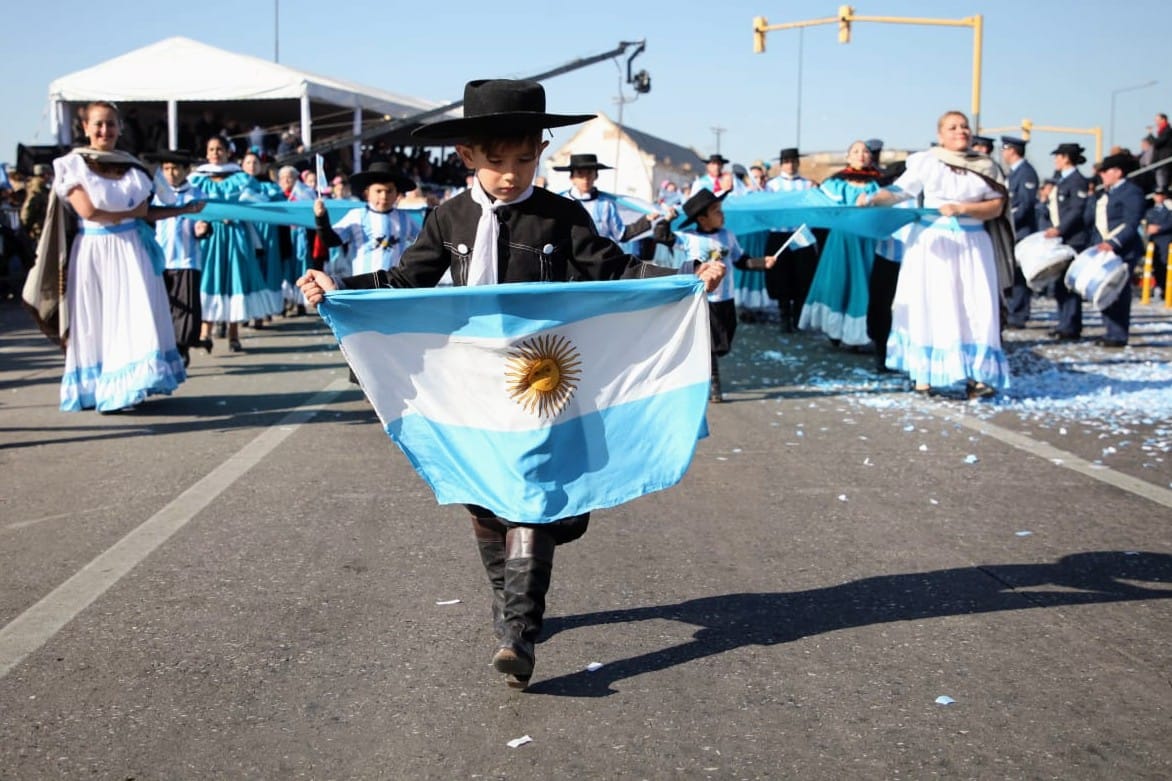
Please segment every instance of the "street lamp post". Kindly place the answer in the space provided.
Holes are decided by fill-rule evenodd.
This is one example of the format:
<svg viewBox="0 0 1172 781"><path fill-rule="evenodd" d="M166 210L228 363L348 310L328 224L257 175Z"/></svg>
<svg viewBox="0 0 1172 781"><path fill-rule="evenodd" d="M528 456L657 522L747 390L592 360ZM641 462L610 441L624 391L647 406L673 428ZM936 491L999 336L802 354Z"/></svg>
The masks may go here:
<svg viewBox="0 0 1172 781"><path fill-rule="evenodd" d="M1109 145L1115 146L1115 120L1116 96L1122 93L1147 88L1157 84L1156 79L1142 84L1125 87L1112 90L1111 95L1109 134Z"/></svg>

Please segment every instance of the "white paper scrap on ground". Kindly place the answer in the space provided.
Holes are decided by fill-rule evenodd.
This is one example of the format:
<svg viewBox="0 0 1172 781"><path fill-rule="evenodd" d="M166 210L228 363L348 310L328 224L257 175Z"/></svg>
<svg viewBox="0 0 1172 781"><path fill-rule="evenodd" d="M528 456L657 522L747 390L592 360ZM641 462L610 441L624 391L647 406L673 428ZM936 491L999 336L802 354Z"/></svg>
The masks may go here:
<svg viewBox="0 0 1172 781"><path fill-rule="evenodd" d="M973 464L978 463L979 459L976 455L972 454L968 454L964 459L965 464Z"/></svg>
<svg viewBox="0 0 1172 781"><path fill-rule="evenodd" d="M507 745L511 748L516 748L531 742L534 740L528 735L524 735L524 736L508 741Z"/></svg>
<svg viewBox="0 0 1172 781"><path fill-rule="evenodd" d="M935 703L941 705L949 705L954 703L956 701L954 699L946 695L941 695L936 698Z"/></svg>
<svg viewBox="0 0 1172 781"><path fill-rule="evenodd" d="M459 599L452 599L450 600L445 600L437 601L436 604L438 606L444 606L458 604L462 601Z"/></svg>
<svg viewBox="0 0 1172 781"><path fill-rule="evenodd" d="M585 670L589 672L593 672L603 667L603 663L597 662L591 662L586 666Z"/></svg>
<svg viewBox="0 0 1172 781"><path fill-rule="evenodd" d="M845 494L841 494L837 496L838 500L843 502L847 502L848 500L847 496Z"/></svg>
<svg viewBox="0 0 1172 781"><path fill-rule="evenodd" d="M1026 530L1016 531L1015 536L1022 537L1027 537L1032 535L1034 532Z"/></svg>

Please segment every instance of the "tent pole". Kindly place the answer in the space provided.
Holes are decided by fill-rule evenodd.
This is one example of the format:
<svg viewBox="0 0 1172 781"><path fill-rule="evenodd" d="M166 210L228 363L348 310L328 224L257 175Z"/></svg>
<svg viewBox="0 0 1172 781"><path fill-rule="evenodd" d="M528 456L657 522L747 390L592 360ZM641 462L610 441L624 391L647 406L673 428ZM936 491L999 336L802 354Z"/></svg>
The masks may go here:
<svg viewBox="0 0 1172 781"><path fill-rule="evenodd" d="M303 92L300 99L301 133L302 143L307 149L311 147L312 143L312 120L310 106L310 98L303 86Z"/></svg>
<svg viewBox="0 0 1172 781"><path fill-rule="evenodd" d="M167 101L168 146L169 150L176 150L178 147L178 108L177 101L172 99Z"/></svg>
<svg viewBox="0 0 1172 781"><path fill-rule="evenodd" d="M357 173L362 171L361 150L362 145L359 137L362 131L362 117L363 111L360 106L354 109L352 132L355 136L355 140L352 146L352 171Z"/></svg>

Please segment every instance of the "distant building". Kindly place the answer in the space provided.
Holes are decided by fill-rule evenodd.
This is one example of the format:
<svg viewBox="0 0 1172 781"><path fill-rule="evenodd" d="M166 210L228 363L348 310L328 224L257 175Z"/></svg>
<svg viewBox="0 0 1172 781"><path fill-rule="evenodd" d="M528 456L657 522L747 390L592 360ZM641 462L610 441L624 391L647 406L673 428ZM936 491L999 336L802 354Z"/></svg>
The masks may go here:
<svg viewBox="0 0 1172 781"><path fill-rule="evenodd" d="M559 192L569 188L569 173L554 171L552 167L567 165L571 154L594 153L601 163L612 166L614 170L600 170L597 185L602 191L635 197L655 202L661 181L670 180L683 188L705 171L704 161L695 150L625 126L620 126L602 114L596 118L578 127L578 131L544 162L541 175L545 176L549 190Z"/></svg>

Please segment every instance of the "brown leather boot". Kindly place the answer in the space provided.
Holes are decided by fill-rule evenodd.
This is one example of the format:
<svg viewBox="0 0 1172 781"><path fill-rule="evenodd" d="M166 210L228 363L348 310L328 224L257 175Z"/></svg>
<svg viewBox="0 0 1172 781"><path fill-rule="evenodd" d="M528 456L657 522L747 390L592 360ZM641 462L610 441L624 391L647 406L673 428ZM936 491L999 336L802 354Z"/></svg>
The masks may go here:
<svg viewBox="0 0 1172 781"><path fill-rule="evenodd" d="M492 606L493 632L499 640L504 636L503 614L505 597L504 592L506 551L505 547L506 535L506 528L497 518L473 516L471 520L480 556L493 592Z"/></svg>
<svg viewBox="0 0 1172 781"><path fill-rule="evenodd" d="M504 585L503 636L492 661L494 668L508 677L507 682L510 687L522 689L527 686L532 674L535 658L534 646L542 628L546 596L550 583L555 545L554 538L548 531L533 527L509 527L506 534L506 557L504 569Z"/></svg>

